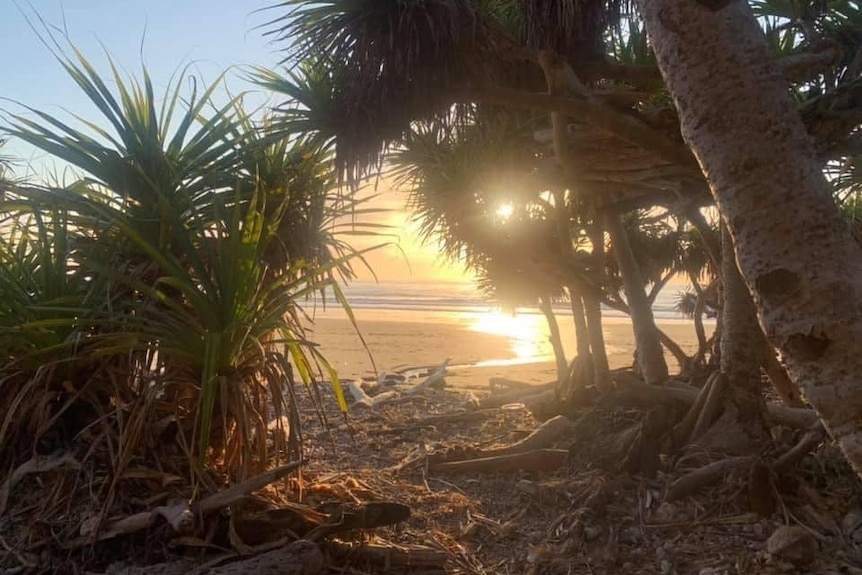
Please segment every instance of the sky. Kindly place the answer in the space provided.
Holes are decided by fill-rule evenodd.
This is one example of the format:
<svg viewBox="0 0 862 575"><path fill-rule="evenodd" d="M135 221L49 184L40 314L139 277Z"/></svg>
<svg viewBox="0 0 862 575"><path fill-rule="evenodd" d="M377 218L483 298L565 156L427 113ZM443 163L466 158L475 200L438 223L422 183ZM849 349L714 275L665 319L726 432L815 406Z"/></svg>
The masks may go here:
<svg viewBox="0 0 862 575"><path fill-rule="evenodd" d="M186 66L207 83L217 80L220 74L227 70L226 84L231 93L249 92L244 101L252 107L278 102L243 79L244 66L276 67L282 56L277 45L273 45L258 27L280 12L268 9L275 4L273 0L31 0L0 0L0 112L30 115L21 104L64 118L74 113L89 119L98 119L98 114L40 39L47 25L61 42L64 33L98 70L108 72L105 49L121 70L138 77L143 63L148 68L157 92L164 90L173 75ZM404 209L404 196L392 191L385 181L376 189L380 196L377 206L393 210L382 218L392 229L398 242L368 257L380 281L466 281L463 269L440 262L436 246L421 245L415 234L417 227ZM27 165L31 174L63 169L43 154L20 143L11 142L2 152L22 160L15 175L26 175Z"/></svg>

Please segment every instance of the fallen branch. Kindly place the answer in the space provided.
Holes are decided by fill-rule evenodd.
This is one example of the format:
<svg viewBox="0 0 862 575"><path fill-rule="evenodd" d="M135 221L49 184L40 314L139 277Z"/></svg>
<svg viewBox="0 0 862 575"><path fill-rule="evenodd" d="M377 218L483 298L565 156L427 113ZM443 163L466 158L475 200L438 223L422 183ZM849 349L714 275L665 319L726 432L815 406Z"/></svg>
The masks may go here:
<svg viewBox="0 0 862 575"><path fill-rule="evenodd" d="M265 472L210 496L199 502L195 507L195 511L205 514L220 510L240 501L254 491L261 489L299 469L305 463L302 461L286 464Z"/></svg>
<svg viewBox="0 0 862 575"><path fill-rule="evenodd" d="M509 472L518 470L539 471L554 471L563 465L568 455L567 450L549 449L541 449L521 453L449 462L445 462L429 464L429 472L459 472L463 473L480 472Z"/></svg>
<svg viewBox="0 0 862 575"><path fill-rule="evenodd" d="M752 456L738 456L717 461L695 470L681 477L672 483L665 497L665 501L669 502L683 498L700 488L718 481L727 473L735 469L751 465L757 459Z"/></svg>
<svg viewBox="0 0 862 575"><path fill-rule="evenodd" d="M572 428L572 423L567 417L560 415L546 421L526 437L520 441L504 447L481 451L481 457L485 458L522 453L546 447L555 441L561 435Z"/></svg>

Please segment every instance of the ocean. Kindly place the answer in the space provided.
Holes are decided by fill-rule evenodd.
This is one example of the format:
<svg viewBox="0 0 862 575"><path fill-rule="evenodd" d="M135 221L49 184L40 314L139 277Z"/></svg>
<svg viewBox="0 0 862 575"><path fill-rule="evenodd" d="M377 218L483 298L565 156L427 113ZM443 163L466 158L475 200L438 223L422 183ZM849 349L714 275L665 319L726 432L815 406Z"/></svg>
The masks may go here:
<svg viewBox="0 0 862 575"><path fill-rule="evenodd" d="M345 292L352 307L357 310L366 310L412 312L428 315L441 314L473 314L499 310L499 306L484 299L482 294L467 282L387 282L356 281L346 287ZM671 284L659 293L653 306L653 310L656 320L679 320L684 318L676 309L678 294L683 290L683 286ZM620 312L603 306L602 311L603 317L627 318L628 316ZM541 314L537 308L518 308L517 314ZM561 314L569 314L570 309L565 301L554 307Z"/></svg>

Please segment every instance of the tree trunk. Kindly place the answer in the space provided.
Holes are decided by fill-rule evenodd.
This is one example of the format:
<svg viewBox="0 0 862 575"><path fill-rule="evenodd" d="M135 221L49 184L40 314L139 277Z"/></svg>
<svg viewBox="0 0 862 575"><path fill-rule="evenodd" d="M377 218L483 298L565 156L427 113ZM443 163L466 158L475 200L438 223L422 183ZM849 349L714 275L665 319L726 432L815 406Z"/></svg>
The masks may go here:
<svg viewBox="0 0 862 575"><path fill-rule="evenodd" d="M592 290L584 290L584 303L588 327L593 364L595 384L601 388L609 383L609 366L603 332L600 297ZM592 245L591 260L591 274L596 286L600 289L605 285L604 230L599 219L594 216L592 225L588 227L588 234Z"/></svg>
<svg viewBox="0 0 862 575"><path fill-rule="evenodd" d="M623 283L634 332L638 365L646 382L650 384L663 383L669 375L658 330L655 324L651 308L644 289L644 285L638 264L631 249L621 217L615 214L607 214L607 227L616 255Z"/></svg>
<svg viewBox="0 0 862 575"><path fill-rule="evenodd" d="M583 300L586 315L591 357L594 373L594 383L601 388L610 382L608 359L604 340L600 302L598 298L594 295L585 293Z"/></svg>
<svg viewBox="0 0 862 575"><path fill-rule="evenodd" d="M562 342L559 326L555 315L552 308L552 302L550 298L543 297L539 299L539 307L545 317L549 330L549 337L551 345L553 349L557 371L558 381L562 381L567 377L568 371L568 364Z"/></svg>
<svg viewBox="0 0 862 575"><path fill-rule="evenodd" d="M577 289L571 286L568 289L575 331L577 350L576 354L585 358L590 355L590 345L589 332L585 312L584 302Z"/></svg>
<svg viewBox="0 0 862 575"><path fill-rule="evenodd" d="M722 240L721 275L724 288L722 312L724 329L721 335L721 368L727 383L724 414L709 432L713 439L708 443L727 452L748 453L759 450L770 435L765 419L766 407L761 391L762 336L752 301L745 284L737 268L730 237L722 225Z"/></svg>
<svg viewBox="0 0 862 575"><path fill-rule="evenodd" d="M801 118L748 3L737 0L715 12L692 0L638 0L659 65L679 112L683 136L695 154L707 178L720 211L733 236L737 262L756 305L765 334L786 360L787 368L857 472L862 477L862 405L862 355L857 344L862 340L862 250L849 236L830 193Z"/></svg>
<svg viewBox="0 0 862 575"><path fill-rule="evenodd" d="M663 346L673 355L679 366L682 373L687 372L690 368L692 360L676 342L662 330L658 329L659 338Z"/></svg>

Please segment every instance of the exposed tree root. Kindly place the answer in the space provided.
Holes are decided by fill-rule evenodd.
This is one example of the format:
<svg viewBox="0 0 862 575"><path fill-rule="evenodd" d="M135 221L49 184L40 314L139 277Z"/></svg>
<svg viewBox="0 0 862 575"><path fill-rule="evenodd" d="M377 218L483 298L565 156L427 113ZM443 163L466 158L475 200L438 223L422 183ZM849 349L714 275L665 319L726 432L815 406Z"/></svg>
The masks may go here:
<svg viewBox="0 0 862 575"><path fill-rule="evenodd" d="M685 443L692 434L692 431L698 419L717 376L717 372L715 372L709 378L698 394L695 401L690 407L683 419L674 427L672 434L673 446L680 446Z"/></svg>
<svg viewBox="0 0 862 575"><path fill-rule="evenodd" d="M669 402L678 401L690 405L696 402L699 391L693 388L673 385L655 386L643 384L643 381L633 375L618 371L614 376L617 387L609 396L609 401L639 405L653 405L658 402ZM795 428L807 428L820 421L813 409L796 408L775 404L767 404L768 416L775 422Z"/></svg>
<svg viewBox="0 0 862 575"><path fill-rule="evenodd" d="M700 436L715 422L718 417L723 405L724 392L728 384L726 376L720 372L716 372L710 378L712 383L709 392L699 413L695 424L689 436L689 441L693 441Z"/></svg>
<svg viewBox="0 0 862 575"><path fill-rule="evenodd" d="M674 501L687 496L699 489L718 481L727 473L736 469L750 465L757 459L752 456L738 456L717 461L682 476L671 484L665 497L665 501Z"/></svg>
<svg viewBox="0 0 862 575"><path fill-rule="evenodd" d="M826 438L826 431L819 422L803 436L797 444L782 455L775 461L773 468L778 472L783 472L788 470L798 463L811 451Z"/></svg>

